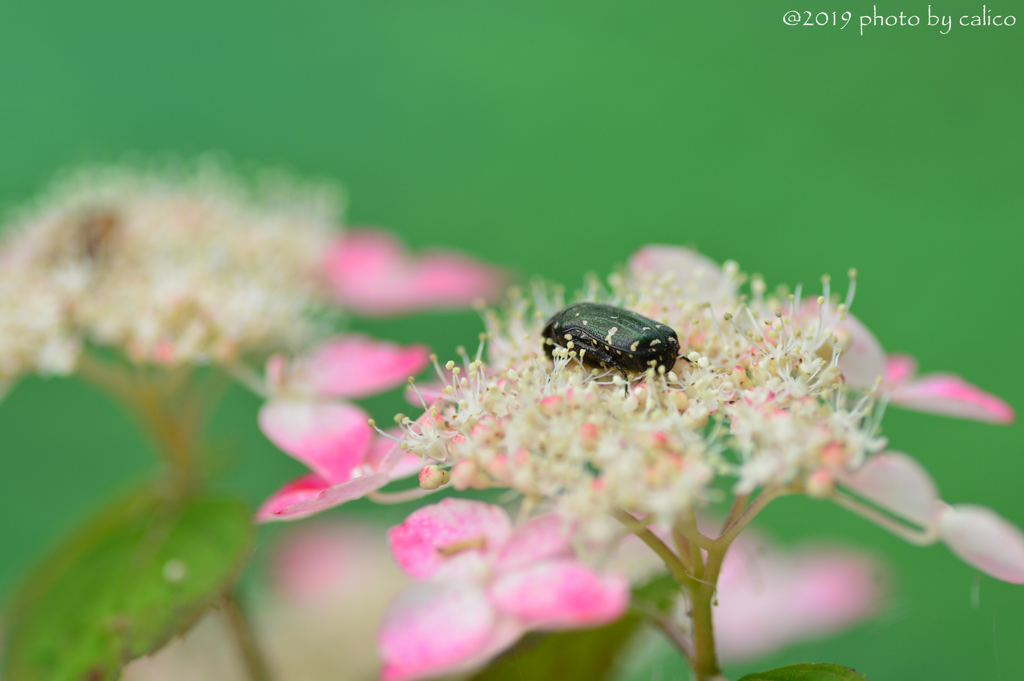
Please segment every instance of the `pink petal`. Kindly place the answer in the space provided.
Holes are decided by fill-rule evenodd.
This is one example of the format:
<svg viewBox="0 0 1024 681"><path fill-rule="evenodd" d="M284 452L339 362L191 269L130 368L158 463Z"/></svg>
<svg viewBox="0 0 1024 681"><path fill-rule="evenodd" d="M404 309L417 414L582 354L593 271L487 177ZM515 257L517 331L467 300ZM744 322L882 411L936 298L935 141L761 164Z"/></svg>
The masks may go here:
<svg viewBox="0 0 1024 681"><path fill-rule="evenodd" d="M508 539L511 529L509 518L502 508L481 502L447 497L439 503L423 507L412 513L401 525L391 528L388 535L391 548L399 565L411 576L417 579L427 579L460 554L487 555L499 550ZM453 551L446 556L445 550Z"/></svg>
<svg viewBox="0 0 1024 681"><path fill-rule="evenodd" d="M957 375L936 373L923 376L908 383L896 387L893 391L891 397L892 402L909 409L993 423L1008 424L1015 421L1015 411L1003 400L978 388Z"/></svg>
<svg viewBox="0 0 1024 681"><path fill-rule="evenodd" d="M717 263L695 251L683 247L664 245L648 245L635 252L629 259L629 268L633 277L639 279L652 276L658 277L665 274L671 274L675 284L682 287L684 295L694 298L703 298L712 299L733 289L735 285L728 280Z"/></svg>
<svg viewBox="0 0 1024 681"><path fill-rule="evenodd" d="M840 480L846 487L889 511L923 527L930 526L939 497L935 483L925 469L914 459L903 453L891 451L873 456L857 471L840 475Z"/></svg>
<svg viewBox="0 0 1024 681"><path fill-rule="evenodd" d="M355 468L362 464L373 432L367 424L368 414L357 406L345 403L272 400L263 405L258 416L260 429L279 448L300 461L332 484L350 479Z"/></svg>
<svg viewBox="0 0 1024 681"><path fill-rule="evenodd" d="M939 525L940 536L954 553L967 563L998 579L1017 584L1024 584L1024 536L1018 528L988 508L971 505L958 505L949 508L940 516Z"/></svg>
<svg viewBox="0 0 1024 681"><path fill-rule="evenodd" d="M326 271L339 300L349 308L370 316L382 316L424 308L448 308L465 306L477 298L492 298L500 293L504 277L495 269L458 254L438 251L415 258L409 256L400 242L388 233L378 230L358 230L349 233L333 245L326 256Z"/></svg>
<svg viewBox="0 0 1024 681"><path fill-rule="evenodd" d="M879 342L870 330L854 316L847 311L845 318L835 326L851 335L851 343L839 356L839 367L847 384L854 388L865 389L874 387L876 379L886 375L886 356Z"/></svg>
<svg viewBox="0 0 1024 681"><path fill-rule="evenodd" d="M488 592L491 602L502 611L518 618L529 628L557 629L594 626L616 620L624 613L629 603L630 589L628 580L622 575L602 576L577 560L557 559L539 563L527 569L502 576L495 580Z"/></svg>
<svg viewBox="0 0 1024 681"><path fill-rule="evenodd" d="M735 545L727 556L719 584L718 605L713 614L719 651L723 659L733 662L759 657L799 640L826 636L870 615L878 608L881 591L878 566L865 556L850 552L818 550L791 557L768 549L745 551L743 545Z"/></svg>
<svg viewBox="0 0 1024 681"><path fill-rule="evenodd" d="M421 371L428 361L428 349L420 345L403 347L390 342L378 341L362 335L348 335L336 338L318 347L305 360L306 372L318 395L348 398L357 398L375 394L397 386Z"/></svg>
<svg viewBox="0 0 1024 681"><path fill-rule="evenodd" d="M907 381L915 375L917 371L917 363L915 359L909 355L893 354L887 355L885 379L891 384L895 385Z"/></svg>
<svg viewBox="0 0 1024 681"><path fill-rule="evenodd" d="M320 489L319 493L302 495L292 500L289 505L275 504L272 508L272 512L258 515L257 519L260 523L275 520L295 520L307 517L342 504L362 497L385 486L389 481L389 476L385 473L374 473L359 476L349 480Z"/></svg>
<svg viewBox="0 0 1024 681"><path fill-rule="evenodd" d="M532 519L514 530L511 536L499 554L495 569L502 574L517 570L544 559L556 557L572 557L572 552L570 544L571 528L567 522L556 514L549 514Z"/></svg>
<svg viewBox="0 0 1024 681"><path fill-rule="evenodd" d="M414 585L400 594L385 614L377 637L378 647L383 662L382 681L402 681L448 674L481 664L515 641L522 631L512 623L498 616L482 591L471 583L453 582L431 582Z"/></svg>
<svg viewBox="0 0 1024 681"><path fill-rule="evenodd" d="M266 522L272 520L281 519L280 514L284 513L287 508L300 502L315 498L330 485L318 475L311 473L295 479L283 486L263 503L257 512L256 517L256 522Z"/></svg>

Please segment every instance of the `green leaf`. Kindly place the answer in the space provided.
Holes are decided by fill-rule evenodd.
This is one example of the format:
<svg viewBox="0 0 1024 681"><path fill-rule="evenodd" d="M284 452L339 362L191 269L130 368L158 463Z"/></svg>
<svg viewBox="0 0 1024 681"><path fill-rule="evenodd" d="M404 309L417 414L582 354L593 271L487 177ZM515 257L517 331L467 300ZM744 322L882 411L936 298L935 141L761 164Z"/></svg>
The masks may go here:
<svg viewBox="0 0 1024 681"><path fill-rule="evenodd" d="M156 650L192 626L205 611L218 603L233 583L249 554L252 532L251 514L242 503L228 498L197 497L170 503L147 490L136 494L108 508L57 549L35 570L16 597L10 613L4 676L7 681L102 681L115 679L126 662Z"/></svg>
<svg viewBox="0 0 1024 681"><path fill-rule="evenodd" d="M638 600L648 603L662 612L668 612L676 603L680 595L680 586L669 574L665 573L654 578L642 585L633 589L634 603Z"/></svg>
<svg viewBox="0 0 1024 681"><path fill-rule="evenodd" d="M826 663L807 663L788 666L744 676L738 681L867 681L865 677L848 668L839 665Z"/></svg>
<svg viewBox="0 0 1024 681"><path fill-rule="evenodd" d="M615 622L600 628L552 634L533 634L526 637L469 681L522 681L526 679L557 679L561 681L600 681L606 678L619 654L635 632L641 621L638 615L628 614Z"/></svg>

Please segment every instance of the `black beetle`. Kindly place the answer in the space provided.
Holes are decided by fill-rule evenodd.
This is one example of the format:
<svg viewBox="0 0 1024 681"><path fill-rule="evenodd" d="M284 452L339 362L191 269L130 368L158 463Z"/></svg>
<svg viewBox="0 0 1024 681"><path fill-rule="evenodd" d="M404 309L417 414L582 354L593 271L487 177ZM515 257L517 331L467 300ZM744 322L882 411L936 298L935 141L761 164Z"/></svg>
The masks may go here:
<svg viewBox="0 0 1024 681"><path fill-rule="evenodd" d="M669 327L630 310L599 303L584 302L569 306L556 313L547 321L542 333L549 356L556 346L575 350L585 364L604 367L610 366L621 372L625 379L627 372L643 372L652 367L664 366L666 371L672 370L679 356L680 347L676 331Z"/></svg>

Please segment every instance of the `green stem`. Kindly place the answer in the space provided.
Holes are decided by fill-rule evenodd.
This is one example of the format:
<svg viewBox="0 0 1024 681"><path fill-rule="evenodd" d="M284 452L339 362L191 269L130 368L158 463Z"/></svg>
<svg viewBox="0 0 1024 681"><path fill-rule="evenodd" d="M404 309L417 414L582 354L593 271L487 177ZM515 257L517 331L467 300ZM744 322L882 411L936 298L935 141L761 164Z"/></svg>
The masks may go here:
<svg viewBox="0 0 1024 681"><path fill-rule="evenodd" d="M190 371L186 368L159 372L154 376L141 369L132 370L123 365L105 361L87 352L80 359L77 369L79 375L108 393L130 410L150 436L170 470L171 494L176 497L182 496L194 487L199 474L197 457L202 424L204 402L199 395L192 394L189 378Z"/></svg>
<svg viewBox="0 0 1024 681"><path fill-rule="evenodd" d="M645 525L630 514L622 510L618 510L613 513L615 518L653 550L662 560L677 583L684 585L691 581L686 567L678 556L659 538Z"/></svg>
<svg viewBox="0 0 1024 681"><path fill-rule="evenodd" d="M722 670L716 652L712 609L719 575L727 547L709 550L702 580L691 583L690 588L691 621L693 632L693 647L694 655L692 667L698 681L708 681L719 676Z"/></svg>
<svg viewBox="0 0 1024 681"><path fill-rule="evenodd" d="M232 594L224 602L222 609L233 632L249 676L252 681L269 681L272 677L267 664L261 653L253 631L236 595Z"/></svg>
<svg viewBox="0 0 1024 681"><path fill-rule="evenodd" d="M855 499L839 492L833 492L830 498L836 503L887 529L908 542L920 546L925 546L935 543L939 537L937 529L932 528L921 531L911 528L899 522L879 511L866 505Z"/></svg>
<svg viewBox="0 0 1024 681"><path fill-rule="evenodd" d="M771 487L764 489L750 505L731 523L724 528L722 533L714 542L716 546L727 548L738 535L760 511L764 509L774 499L793 493L798 490L795 485Z"/></svg>
<svg viewBox="0 0 1024 681"><path fill-rule="evenodd" d="M745 509L750 497L750 494L737 496L733 503L722 526L723 531L736 521Z"/></svg>
<svg viewBox="0 0 1024 681"><path fill-rule="evenodd" d="M698 531L695 524L690 521L682 521L673 526L673 531L680 533L691 543L703 549L708 550L714 547L714 540L704 535Z"/></svg>

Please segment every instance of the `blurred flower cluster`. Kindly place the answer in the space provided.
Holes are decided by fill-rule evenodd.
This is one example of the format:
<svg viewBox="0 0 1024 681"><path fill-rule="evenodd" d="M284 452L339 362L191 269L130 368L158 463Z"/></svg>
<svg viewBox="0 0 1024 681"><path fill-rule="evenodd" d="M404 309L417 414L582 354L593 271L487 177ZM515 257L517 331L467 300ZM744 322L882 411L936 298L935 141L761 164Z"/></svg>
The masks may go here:
<svg viewBox="0 0 1024 681"><path fill-rule="evenodd" d="M123 166L86 167L66 177L28 207L18 212L4 229L0 250L0 380L8 382L27 372L64 375L74 372L86 344L114 350L133 363L174 367L185 364L232 364L240 359L278 351L297 352L329 336L342 309L379 315L421 308L463 306L475 297L493 295L500 280L496 272L461 256L441 252L414 259L388 233L372 230L342 231L343 194L332 184L303 184L281 173L266 172L253 182L243 182L209 159L192 164L140 170Z"/></svg>

